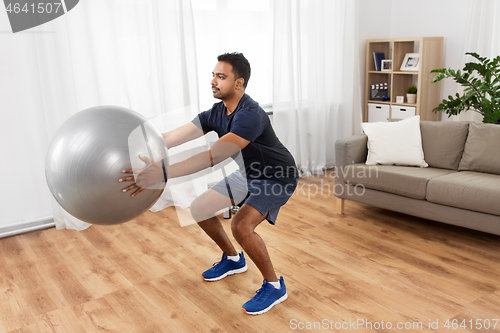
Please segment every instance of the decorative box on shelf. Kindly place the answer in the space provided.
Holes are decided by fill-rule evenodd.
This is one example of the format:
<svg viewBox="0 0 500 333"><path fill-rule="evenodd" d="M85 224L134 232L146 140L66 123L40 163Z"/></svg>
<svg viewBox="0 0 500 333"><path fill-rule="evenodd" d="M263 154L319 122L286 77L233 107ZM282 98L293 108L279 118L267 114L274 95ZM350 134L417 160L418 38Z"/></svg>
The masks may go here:
<svg viewBox="0 0 500 333"><path fill-rule="evenodd" d="M368 121L371 122L387 122L390 117L390 105L388 104L368 103Z"/></svg>
<svg viewBox="0 0 500 333"><path fill-rule="evenodd" d="M375 84L371 85L370 90L370 100L384 100L382 101L390 100L390 97L388 91L388 84L386 83L382 83L378 84Z"/></svg>
<svg viewBox="0 0 500 333"><path fill-rule="evenodd" d="M416 115L416 108L414 107L408 106L404 106L392 105L391 108L391 118L402 119L404 119L412 117Z"/></svg>

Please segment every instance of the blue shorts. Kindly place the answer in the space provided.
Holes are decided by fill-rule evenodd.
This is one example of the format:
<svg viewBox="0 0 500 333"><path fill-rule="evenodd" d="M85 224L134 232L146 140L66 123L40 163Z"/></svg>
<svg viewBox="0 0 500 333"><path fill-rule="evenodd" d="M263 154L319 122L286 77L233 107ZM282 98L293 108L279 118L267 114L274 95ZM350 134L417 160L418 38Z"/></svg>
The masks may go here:
<svg viewBox="0 0 500 333"><path fill-rule="evenodd" d="M237 170L214 185L212 189L225 196L233 199L234 203L240 206L244 203L249 205L255 208L264 216L268 213L266 218L268 222L274 225L280 208L286 203L293 193L298 183L298 178L277 178L255 179L247 179Z"/></svg>

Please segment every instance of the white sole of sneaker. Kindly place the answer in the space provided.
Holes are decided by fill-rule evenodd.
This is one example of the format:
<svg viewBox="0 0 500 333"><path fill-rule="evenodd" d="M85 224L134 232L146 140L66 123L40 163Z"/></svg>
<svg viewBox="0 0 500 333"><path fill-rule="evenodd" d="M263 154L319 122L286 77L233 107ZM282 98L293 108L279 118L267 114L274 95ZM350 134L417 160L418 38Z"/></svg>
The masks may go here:
<svg viewBox="0 0 500 333"><path fill-rule="evenodd" d="M260 311L254 312L247 312L243 307L242 310L246 313L252 315L257 315L262 314L268 311L273 307L278 304L284 302L288 297L287 293L274 302L268 307Z"/></svg>
<svg viewBox="0 0 500 333"><path fill-rule="evenodd" d="M245 272L246 270L247 272L247 265L244 266L244 267L234 270L229 271L222 275L218 277L209 279L203 277L204 280L209 282L221 280L227 276Z"/></svg>

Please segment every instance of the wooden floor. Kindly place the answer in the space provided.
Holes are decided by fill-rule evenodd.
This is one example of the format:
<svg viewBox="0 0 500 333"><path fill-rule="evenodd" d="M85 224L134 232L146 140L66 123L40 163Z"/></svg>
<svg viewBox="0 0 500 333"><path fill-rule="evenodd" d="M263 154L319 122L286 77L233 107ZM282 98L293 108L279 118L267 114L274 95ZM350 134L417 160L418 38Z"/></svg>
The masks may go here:
<svg viewBox="0 0 500 333"><path fill-rule="evenodd" d="M174 209L166 209L159 213L147 213L131 222L115 226L93 226L84 231L50 229L35 233L0 239L0 332L288 332L292 331L373 332L500 332L500 289L500 237L420 219L352 202L346 202L345 216L336 215L332 177L317 177L301 180L295 194L281 211L276 226L263 224L256 229L265 241L278 274L284 276L289 296L288 300L261 316L249 316L241 311L241 305L253 296L262 283L262 277L253 263L248 262L248 272L213 282L204 282L200 274L221 257L219 251L197 225L180 227ZM230 220L224 223L229 233ZM450 330L444 327L449 319Z"/></svg>

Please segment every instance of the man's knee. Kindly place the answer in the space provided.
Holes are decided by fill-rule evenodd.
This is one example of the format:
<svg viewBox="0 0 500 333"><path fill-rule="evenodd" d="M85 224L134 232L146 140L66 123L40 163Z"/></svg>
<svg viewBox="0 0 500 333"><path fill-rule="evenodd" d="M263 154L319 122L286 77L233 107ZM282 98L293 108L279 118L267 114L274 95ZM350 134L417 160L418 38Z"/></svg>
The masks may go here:
<svg viewBox="0 0 500 333"><path fill-rule="evenodd" d="M235 216L232 221L231 226L231 230L234 237L237 242L241 244L253 231L253 229L248 221L245 221L245 218L238 218Z"/></svg>
<svg viewBox="0 0 500 333"><path fill-rule="evenodd" d="M191 203L190 209L191 215L196 222L200 222L205 220L213 216L213 211L212 213L210 208L209 210L209 205L207 205L206 201L203 197L199 196Z"/></svg>
<svg viewBox="0 0 500 333"><path fill-rule="evenodd" d="M212 217L214 217L216 213L225 207L229 207L230 203L230 200L217 193L210 192L210 190L195 198L191 204L190 210L193 218L196 222L200 222Z"/></svg>

